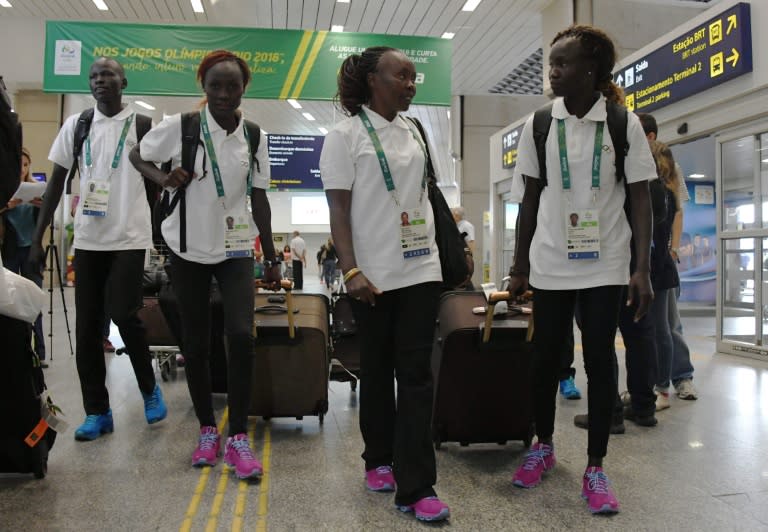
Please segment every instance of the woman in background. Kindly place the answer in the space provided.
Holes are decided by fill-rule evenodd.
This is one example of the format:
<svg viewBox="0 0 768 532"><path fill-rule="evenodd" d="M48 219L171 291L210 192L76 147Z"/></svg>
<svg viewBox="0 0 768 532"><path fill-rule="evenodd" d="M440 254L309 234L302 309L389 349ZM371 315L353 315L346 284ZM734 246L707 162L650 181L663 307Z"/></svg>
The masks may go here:
<svg viewBox="0 0 768 532"><path fill-rule="evenodd" d="M3 214L6 230L2 245L2 258L4 267L34 282L41 288L43 279L42 271L37 271L29 264L28 259L33 233L37 223L37 219L42 202L41 198L37 197L24 204L21 199L12 199L7 204L7 211ZM34 339L34 350L40 361L41 367L47 368L45 344L42 327L42 314L39 314L33 325ZM20 182L36 182L30 171L31 165L31 155L27 148L22 149Z"/></svg>

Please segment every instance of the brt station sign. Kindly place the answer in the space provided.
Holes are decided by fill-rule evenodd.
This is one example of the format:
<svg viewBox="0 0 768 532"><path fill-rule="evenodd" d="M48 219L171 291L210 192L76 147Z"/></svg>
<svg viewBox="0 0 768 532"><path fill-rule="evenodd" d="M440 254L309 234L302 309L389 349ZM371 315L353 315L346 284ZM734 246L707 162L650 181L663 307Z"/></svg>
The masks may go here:
<svg viewBox="0 0 768 532"><path fill-rule="evenodd" d="M649 112L698 93L752 71L752 54L750 5L742 2L737 4L615 73L614 81L625 90L625 104L630 111Z"/></svg>
<svg viewBox="0 0 768 532"><path fill-rule="evenodd" d="M202 91L196 80L196 69L206 53L218 49L228 49L246 61L252 73L252 80L246 91L245 98L280 99L332 100L337 90L337 74L343 59L370 46L390 46L402 50L413 62L417 71L415 104L447 106L451 104L451 42L442 38L338 32L195 26L47 21L46 26L45 60L43 82L43 91L62 93L89 93L88 71L91 63L101 56L114 58L124 66L129 82L124 94L175 96L200 96Z"/></svg>

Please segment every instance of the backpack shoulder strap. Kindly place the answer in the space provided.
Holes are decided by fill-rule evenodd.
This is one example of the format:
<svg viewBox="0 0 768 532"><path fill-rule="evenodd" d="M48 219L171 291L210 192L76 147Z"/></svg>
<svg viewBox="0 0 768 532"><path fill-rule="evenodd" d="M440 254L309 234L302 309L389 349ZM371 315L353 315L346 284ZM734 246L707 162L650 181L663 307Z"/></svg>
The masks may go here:
<svg viewBox="0 0 768 532"><path fill-rule="evenodd" d="M194 172L194 168L197 151L197 148L200 142L200 113L196 111L181 114L182 145L181 156L181 167L187 171L190 175Z"/></svg>
<svg viewBox="0 0 768 532"><path fill-rule="evenodd" d="M429 181L433 183L437 183L437 178L433 164L430 151L429 146L425 132L422 124L417 118L413 117L407 117L417 128L422 139L424 143L425 148L427 157L427 176Z"/></svg>
<svg viewBox="0 0 768 532"><path fill-rule="evenodd" d="M539 167L539 183L541 188L545 187L547 183L546 150L546 143L549 132L552 119L552 110L553 104L550 103L538 109L534 114L533 123L533 137L536 148Z"/></svg>
<svg viewBox="0 0 768 532"><path fill-rule="evenodd" d="M152 125L152 120L149 116L137 113L135 122L137 138L137 142L140 142L146 133L151 129Z"/></svg>
<svg viewBox="0 0 768 532"><path fill-rule="evenodd" d="M74 177L75 172L79 171L79 158L82 152L82 148L85 140L89 134L94 114L94 108L85 109L79 116L74 131L73 156L73 163L69 171L66 181L66 194L71 193L71 183Z"/></svg>
<svg viewBox="0 0 768 532"><path fill-rule="evenodd" d="M629 146L627 138L628 114L627 108L614 102L607 102L607 124L615 152L616 179L620 181L626 178L624 162L629 150Z"/></svg>
<svg viewBox="0 0 768 532"><path fill-rule="evenodd" d="M254 122L245 119L244 125L247 130L252 158L253 161L256 165L257 172L261 173L260 164L257 157L257 153L260 143L261 130L259 125Z"/></svg>

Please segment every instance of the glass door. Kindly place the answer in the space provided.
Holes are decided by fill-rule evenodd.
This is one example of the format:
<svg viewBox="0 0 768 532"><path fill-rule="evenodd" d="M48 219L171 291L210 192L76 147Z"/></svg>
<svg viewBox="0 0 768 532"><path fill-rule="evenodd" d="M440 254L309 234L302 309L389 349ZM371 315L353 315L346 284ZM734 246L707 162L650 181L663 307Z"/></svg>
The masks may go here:
<svg viewBox="0 0 768 532"><path fill-rule="evenodd" d="M717 343L718 351L768 359L768 132L762 131L725 138L719 142L718 187L718 272Z"/></svg>

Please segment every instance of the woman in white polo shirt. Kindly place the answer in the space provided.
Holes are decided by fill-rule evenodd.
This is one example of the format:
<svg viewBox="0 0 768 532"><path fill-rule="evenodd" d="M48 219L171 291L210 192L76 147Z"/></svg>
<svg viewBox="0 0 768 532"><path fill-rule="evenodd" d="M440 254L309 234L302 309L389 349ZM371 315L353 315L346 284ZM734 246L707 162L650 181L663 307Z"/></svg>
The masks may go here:
<svg viewBox="0 0 768 532"><path fill-rule="evenodd" d="M193 466L216 465L220 442L212 405L208 350L210 331L209 293L212 276L216 277L223 300L225 330L228 340L228 382L229 436L226 443L225 460L240 478L252 478L261 476L262 467L251 451L247 435L247 412L251 396L254 297L253 274L253 231L246 203L250 195L253 220L258 228L267 264L266 277L267 281L279 281L280 275L272 240L271 215L266 193L270 178L266 138L262 131L255 165L243 116L238 109L250 76L247 64L229 51L220 50L211 53L201 61L197 75L205 93L207 103L200 111L200 135L193 176L180 167L182 144L181 115L172 115L149 132L131 154L131 160L140 171L174 192L183 189L186 203L186 246L182 246L180 208L176 207L162 224L162 233L171 251L171 279L181 315L187 381L195 411L201 426L199 442L192 456ZM172 160L172 171L167 175L149 162Z"/></svg>
<svg viewBox="0 0 768 532"><path fill-rule="evenodd" d="M442 279L432 211L426 192L426 147L416 127L399 113L408 109L415 92L415 67L400 50L376 46L344 59L338 78L338 96L342 106L350 116L337 124L326 136L320 162L321 175L330 210L332 235L348 292L356 299L354 309L361 339L361 369L360 426L365 445L364 454L367 488L374 491L396 491L395 503L402 512L414 512L418 519L433 521L447 519L450 509L436 497L433 485L436 481L436 469L430 429L433 389L430 360L435 318ZM397 380L397 401L393 384L393 374Z"/></svg>
<svg viewBox="0 0 768 532"><path fill-rule="evenodd" d="M519 242L510 282L513 293L526 288L529 282L534 289L536 365L534 381L537 442L531 448L512 480L517 487L532 488L540 482L544 472L555 466L553 435L560 355L572 329L575 306L580 311L585 368L588 379L588 461L580 492L593 513L615 513L620 508L601 465L607 449L613 407L617 392L614 344L620 304L636 304L635 321L643 317L653 296L649 277L651 221L648 181L656 178L656 168L638 118L628 112L626 135L629 148L624 161L625 178L618 182L615 152L623 147L613 146L608 123L609 105L622 105L622 91L613 83L611 71L617 58L614 44L604 32L590 26L573 26L557 34L551 45L549 78L555 95L549 132L546 139L546 187L542 181L533 134L533 117L527 121L521 136L514 179L526 181L520 217ZM634 239L636 267L630 279L630 239ZM629 192L631 221L625 216L625 187ZM622 289L629 283L629 301L621 302ZM625 110L611 107L619 114Z"/></svg>

